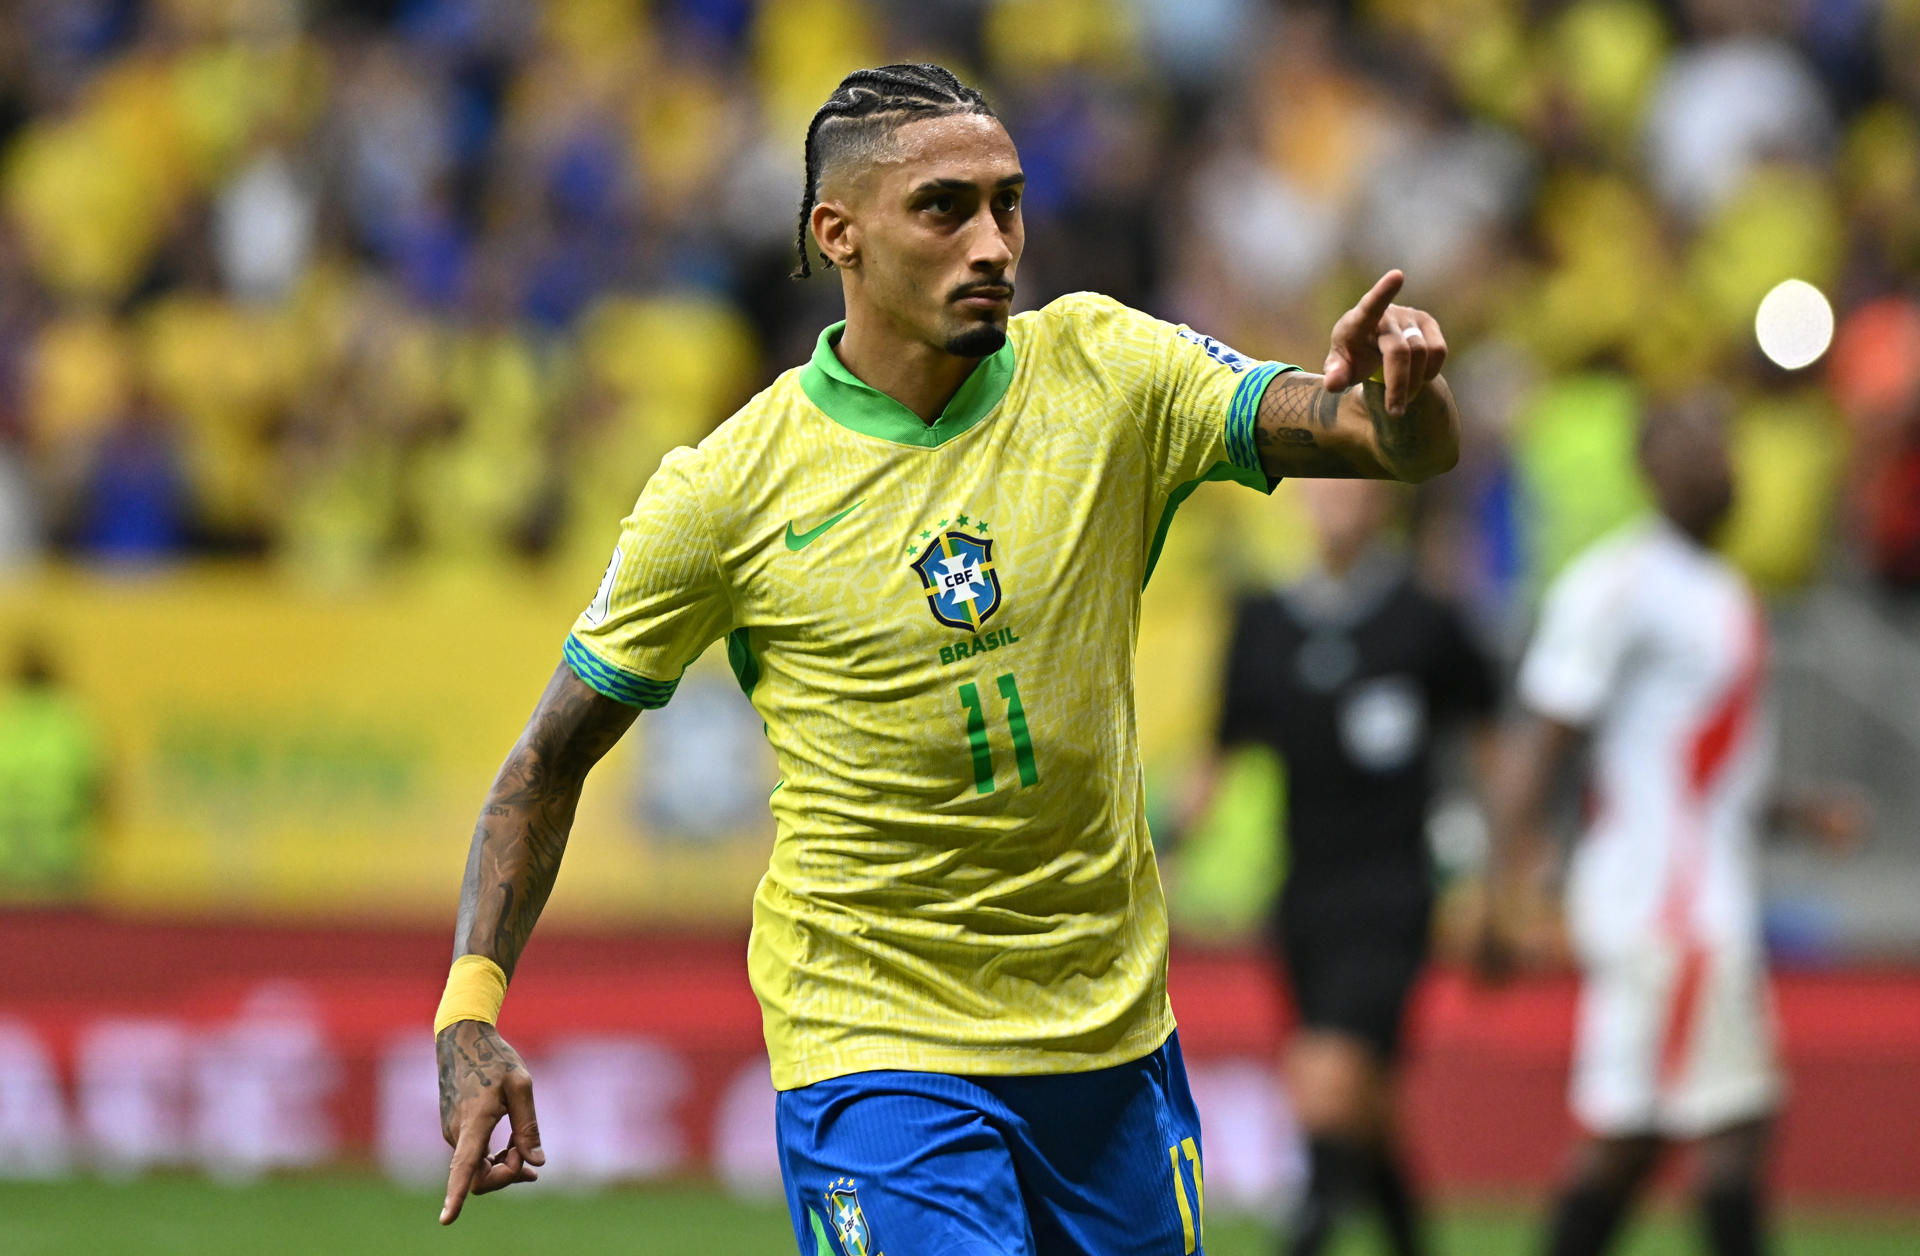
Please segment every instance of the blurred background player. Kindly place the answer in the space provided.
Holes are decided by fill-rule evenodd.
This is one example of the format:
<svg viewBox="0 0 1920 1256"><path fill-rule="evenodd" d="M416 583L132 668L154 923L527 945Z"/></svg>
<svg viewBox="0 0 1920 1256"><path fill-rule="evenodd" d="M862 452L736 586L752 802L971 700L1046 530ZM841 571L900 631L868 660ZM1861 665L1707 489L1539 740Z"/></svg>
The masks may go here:
<svg viewBox="0 0 1920 1256"><path fill-rule="evenodd" d="M1767 701L1767 634L1761 605L1740 573L1709 547L1735 499L1723 409L1717 398L1697 397L1649 413L1638 452L1658 513L1594 544L1555 581L1517 682L1525 719L1506 740L1494 800L1493 899L1482 959L1496 973L1507 967L1553 775L1583 732L1591 737L1592 782L1586 831L1573 856L1567 883L1567 924L1584 977L1571 1081L1571 1107L1587 1134L1553 1210L1549 1241L1551 1256L1593 1256L1604 1251L1671 1139L1698 1140L1700 1207L1715 1256L1753 1256L1765 1249L1762 1167L1782 1092L1767 988L1755 852L1757 833L1771 816L1839 844L1859 837L1862 806L1844 793L1775 801L1772 791L1774 720Z"/></svg>
<svg viewBox="0 0 1920 1256"><path fill-rule="evenodd" d="M78 899L84 890L103 798L104 777L97 734L82 697L61 680L45 647L31 640L20 648L11 685L0 693L0 903L52 903Z"/></svg>
<svg viewBox="0 0 1920 1256"><path fill-rule="evenodd" d="M1315 533L1318 564L1284 590L1246 595L1236 604L1222 692L1217 746L1222 756L1247 743L1270 747L1286 765L1286 877L1271 932L1279 947L1301 1027L1286 1052L1293 1108L1308 1140L1309 1176L1305 1198L1293 1214L1284 1251L1306 1256L1325 1250L1339 1220L1360 1202L1377 1204L1393 1249L1400 1256L1426 1252L1421 1209L1395 1134L1395 1081L1407 1002L1428 955L1434 889L1425 825L1433 795L1435 741L1448 726L1471 721L1480 743L1487 739L1498 698L1495 669L1453 607L1420 586L1408 554L1387 535L1401 498L1397 489L1375 481L1311 480L1298 485ZM1218 761L1203 773L1192 813L1205 811L1218 776Z"/></svg>

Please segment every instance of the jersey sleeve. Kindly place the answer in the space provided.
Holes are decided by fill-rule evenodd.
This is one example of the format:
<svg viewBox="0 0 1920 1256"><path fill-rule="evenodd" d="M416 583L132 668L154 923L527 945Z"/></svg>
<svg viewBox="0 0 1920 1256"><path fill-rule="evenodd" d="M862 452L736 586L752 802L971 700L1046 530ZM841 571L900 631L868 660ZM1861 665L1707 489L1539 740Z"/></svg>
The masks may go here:
<svg viewBox="0 0 1920 1256"><path fill-rule="evenodd" d="M606 697L646 710L666 705L685 667L732 626L731 596L718 561L713 535L685 464L694 451L676 450L666 457L622 525L620 537L596 595L576 621L564 647L564 658L577 678Z"/></svg>
<svg viewBox="0 0 1920 1256"><path fill-rule="evenodd" d="M1616 565L1597 561L1601 555L1591 555L1566 569L1548 590L1535 636L1524 658L1518 679L1519 697L1525 706L1536 713L1575 727L1588 726L1601 714L1631 644L1633 628L1626 601L1631 588Z"/></svg>
<svg viewBox="0 0 1920 1256"><path fill-rule="evenodd" d="M1082 293L1061 300L1080 338L1114 388L1124 396L1142 429L1159 499L1169 498L1184 485L1205 479L1230 479L1268 492L1278 483L1261 470L1255 435L1257 412L1266 388L1276 376L1299 368L1286 364L1252 359L1189 327L1168 323L1101 295Z"/></svg>

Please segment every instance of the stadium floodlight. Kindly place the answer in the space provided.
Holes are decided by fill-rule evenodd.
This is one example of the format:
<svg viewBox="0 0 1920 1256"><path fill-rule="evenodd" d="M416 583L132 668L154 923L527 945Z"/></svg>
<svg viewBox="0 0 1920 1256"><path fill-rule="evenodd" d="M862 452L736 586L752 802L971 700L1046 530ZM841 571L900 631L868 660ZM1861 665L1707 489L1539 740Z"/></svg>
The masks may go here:
<svg viewBox="0 0 1920 1256"><path fill-rule="evenodd" d="M1804 368L1819 359L1831 344L1835 325L1833 310L1825 295L1811 284L1799 279L1788 279L1775 286L1760 302L1755 319L1755 333L1762 352L1773 362L1784 369L1793 370Z"/></svg>

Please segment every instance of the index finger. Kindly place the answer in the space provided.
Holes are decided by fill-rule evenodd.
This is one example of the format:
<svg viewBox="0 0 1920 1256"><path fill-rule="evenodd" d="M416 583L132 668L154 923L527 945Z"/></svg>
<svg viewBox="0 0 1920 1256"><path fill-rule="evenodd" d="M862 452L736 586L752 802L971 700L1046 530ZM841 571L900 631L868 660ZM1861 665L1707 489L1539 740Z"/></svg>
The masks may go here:
<svg viewBox="0 0 1920 1256"><path fill-rule="evenodd" d="M1396 268L1385 273L1359 301L1354 308L1371 324L1376 325L1404 284L1404 273Z"/></svg>
<svg viewBox="0 0 1920 1256"><path fill-rule="evenodd" d="M485 1158L485 1135L470 1124L464 1128L452 1156L447 1192L439 1220L442 1225L451 1225L460 1214L464 1201Z"/></svg>

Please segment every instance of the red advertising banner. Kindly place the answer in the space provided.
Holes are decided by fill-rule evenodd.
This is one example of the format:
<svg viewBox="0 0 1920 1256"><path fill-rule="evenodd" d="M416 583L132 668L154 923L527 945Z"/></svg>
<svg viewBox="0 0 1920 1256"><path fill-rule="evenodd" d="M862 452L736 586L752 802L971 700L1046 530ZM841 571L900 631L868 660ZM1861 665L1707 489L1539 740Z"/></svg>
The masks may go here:
<svg viewBox="0 0 1920 1256"><path fill-rule="evenodd" d="M13 958L0 977L0 1175L193 1168L228 1177L345 1162L374 1163L398 1178L431 1181L444 1173L429 1026L449 948L443 932L140 924L64 912L0 915L0 949ZM744 939L554 933L536 938L518 971L501 1027L529 1058L555 1187L710 1174L745 1190L773 1190L772 1105L756 1005L745 982ZM1561 1100L1575 993L1570 978L1535 980L1493 992L1447 972L1431 978L1417 1005L1407 1124L1422 1171L1439 1188L1538 1190L1552 1177L1572 1132ZM1802 1199L1920 1201L1920 974L1792 972L1776 980L1793 1089L1777 1176L1783 1192ZM1209 1145L1209 1194L1227 1206L1268 1207L1296 1186L1301 1168L1287 1100L1271 1064L1287 1014L1263 960L1245 951L1176 951L1172 994Z"/></svg>

